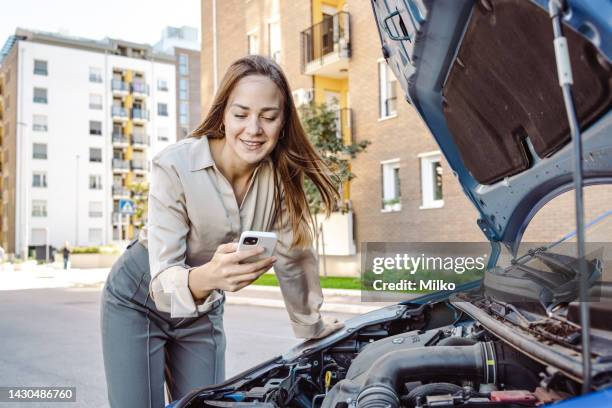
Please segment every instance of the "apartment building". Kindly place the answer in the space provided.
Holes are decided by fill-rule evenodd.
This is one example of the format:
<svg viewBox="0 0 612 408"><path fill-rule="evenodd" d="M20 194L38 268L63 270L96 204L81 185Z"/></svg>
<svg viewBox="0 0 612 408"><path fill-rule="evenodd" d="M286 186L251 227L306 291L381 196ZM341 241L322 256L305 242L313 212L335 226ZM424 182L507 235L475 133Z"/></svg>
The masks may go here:
<svg viewBox="0 0 612 408"><path fill-rule="evenodd" d="M187 26L179 27L168 26L163 30L161 40L153 46L154 51L174 55L177 74L175 78L177 122L176 134L179 140L186 137L189 133L199 126L201 119L201 104L200 83L201 79L200 62L200 45L197 28Z"/></svg>
<svg viewBox="0 0 612 408"><path fill-rule="evenodd" d="M21 256L29 248L48 244L59 248L67 241L71 246L96 245L128 240L136 236L141 222L135 215L121 213L119 206L137 198L129 186L148 181L151 157L176 139L176 113L175 62L173 57L153 52L151 46L106 38L98 41L18 28L2 49L0 67L0 97L3 101L1 124L2 148L2 223L1 244L6 251Z"/></svg>
<svg viewBox="0 0 612 408"><path fill-rule="evenodd" d="M380 41L370 2L361 0L306 0L297 2L286 0L202 0L202 50L201 55L203 112L207 111L221 77L231 62L247 53L267 55L278 61L287 74L297 104L310 102L325 103L337 111L342 137L345 142L369 140L372 144L350 164L357 177L342 189L351 210L348 214L336 214L324 224L326 256L333 273L355 273L360 268L357 261L360 242L484 241L484 236L477 225L478 214L466 197L434 140L414 109L405 100L402 90L382 56ZM571 194L567 194L546 208L536 219L525 236L527 240L555 240L574 228L573 203ZM611 208L612 188L590 188L586 190L587 220Z"/></svg>

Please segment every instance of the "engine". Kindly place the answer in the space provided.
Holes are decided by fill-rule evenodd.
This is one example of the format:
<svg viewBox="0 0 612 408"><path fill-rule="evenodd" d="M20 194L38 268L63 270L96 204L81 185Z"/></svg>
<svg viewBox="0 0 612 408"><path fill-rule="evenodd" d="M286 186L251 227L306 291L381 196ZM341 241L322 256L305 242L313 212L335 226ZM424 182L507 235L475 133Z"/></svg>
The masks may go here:
<svg viewBox="0 0 612 408"><path fill-rule="evenodd" d="M232 385L203 392L184 407L226 407L230 406L261 407L389 408L404 407L414 408L465 407L517 407L534 406L565 399L579 393L579 383L525 355L493 335L480 324L446 303L439 303L410 310L395 319L362 327L327 347L302 350L300 357L290 360L282 358L266 363L269 369L229 380Z"/></svg>

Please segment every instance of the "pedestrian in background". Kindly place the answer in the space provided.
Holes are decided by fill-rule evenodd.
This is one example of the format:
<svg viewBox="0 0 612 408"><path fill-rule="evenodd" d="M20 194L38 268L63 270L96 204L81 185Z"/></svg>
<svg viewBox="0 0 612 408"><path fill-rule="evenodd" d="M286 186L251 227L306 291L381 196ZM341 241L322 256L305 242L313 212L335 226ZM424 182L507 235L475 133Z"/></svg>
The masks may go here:
<svg viewBox="0 0 612 408"><path fill-rule="evenodd" d="M67 240L64 244L63 251L62 250L63 256L64 271L65 270L67 270L69 266L69 260L71 252L68 241Z"/></svg>
<svg viewBox="0 0 612 408"><path fill-rule="evenodd" d="M333 319L323 319L319 312L323 299L319 279L317 258L313 248L313 222L303 185L306 177L316 186L329 212L339 198L338 190L330 178L330 172L311 144L300 122L288 82L280 67L269 58L251 55L232 63L225 75L206 118L191 136L166 148L153 159L147 225L112 268L103 291L101 312L102 346L110 407L159 408L164 407L164 379L172 401L197 388L222 382L225 377L225 354L226 344L223 322L224 291L237 291L252 283L273 265L295 335L302 338L322 338L341 328L342 324ZM237 252L237 241L243 230L276 232L278 240L274 255L261 260L243 263L246 259L262 252L263 248Z"/></svg>

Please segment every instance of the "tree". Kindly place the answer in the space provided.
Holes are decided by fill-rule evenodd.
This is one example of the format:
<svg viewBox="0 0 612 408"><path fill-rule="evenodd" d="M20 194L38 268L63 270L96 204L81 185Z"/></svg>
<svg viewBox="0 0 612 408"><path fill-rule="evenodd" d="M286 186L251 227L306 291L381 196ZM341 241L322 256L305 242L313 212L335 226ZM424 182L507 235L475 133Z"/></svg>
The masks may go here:
<svg viewBox="0 0 612 408"><path fill-rule="evenodd" d="M127 186L128 190L132 192L132 199L134 203L135 211L132 217L133 225L139 229L142 229L146 223L146 219L148 208L148 198L149 186L148 182L135 182Z"/></svg>
<svg viewBox="0 0 612 408"><path fill-rule="evenodd" d="M333 174L334 180L339 189L344 183L356 178L355 174L350 171L350 159L354 159L358 154L364 152L370 143L367 139L359 142L351 141L350 145L343 141L340 128L341 124L340 115L341 111L331 109L325 104L312 104L300 106L299 111L303 126L311 142ZM305 190L311 212L317 214L324 211L322 200L318 191L310 179L305 179ZM337 207L331 210L335 211L339 210L343 212L348 211L348 203L340 202Z"/></svg>

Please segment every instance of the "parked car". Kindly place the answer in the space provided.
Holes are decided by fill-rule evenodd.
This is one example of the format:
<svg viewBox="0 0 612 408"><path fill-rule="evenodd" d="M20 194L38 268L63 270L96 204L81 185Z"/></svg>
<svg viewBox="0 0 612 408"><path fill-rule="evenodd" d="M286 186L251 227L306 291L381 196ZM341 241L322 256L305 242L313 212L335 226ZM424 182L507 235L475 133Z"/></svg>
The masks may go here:
<svg viewBox="0 0 612 408"><path fill-rule="evenodd" d="M485 279L465 284L452 292L438 292L349 319L344 329L322 340L305 342L220 384L196 390L170 406L180 408L240 406L247 407L509 407L532 406L562 401L557 407L612 407L612 281L606 260L595 255L578 268L575 257L559 253L560 243L521 254L521 237L536 212L555 197L574 188L574 150L567 113L574 107L582 138L583 185L612 183L612 4L609 0L557 2L571 62L574 105L564 99L557 72L565 73L570 67L555 59L554 36L547 0L371 0L384 54L407 98L425 122L480 217L477 223L492 246ZM591 335L583 338L578 281L586 273L591 292L601 301L589 303ZM590 369L585 374L582 350L585 342L590 349ZM502 249L511 254L515 261L500 264ZM604 213L597 222L610 224L610 213Z"/></svg>

